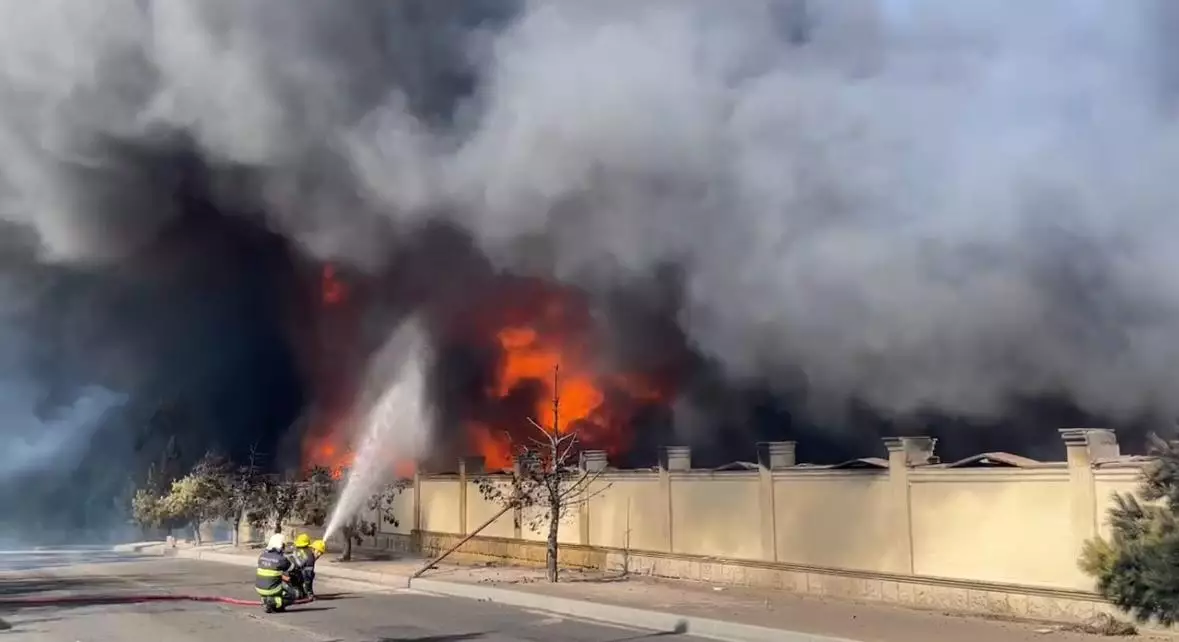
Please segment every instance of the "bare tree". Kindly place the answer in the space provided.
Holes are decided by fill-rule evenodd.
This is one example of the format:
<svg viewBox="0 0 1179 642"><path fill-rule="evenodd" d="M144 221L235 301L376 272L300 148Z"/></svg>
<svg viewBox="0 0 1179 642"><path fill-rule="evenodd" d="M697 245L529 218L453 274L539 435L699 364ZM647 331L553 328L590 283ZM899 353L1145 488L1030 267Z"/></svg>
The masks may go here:
<svg viewBox="0 0 1179 642"><path fill-rule="evenodd" d="M478 483L481 494L488 500L501 504L507 509L518 508L529 513L525 518L529 529L539 533L547 524L547 540L546 559L547 579L551 582L558 582L559 528L571 508L577 508L608 487L595 488L595 483L603 471L586 471L576 464L581 451L581 434L586 424L571 423L565 432L560 431L560 366L554 369L551 427L546 427L530 416L526 419L535 434L528 438L529 445L512 444L517 454L511 484L498 483L493 477L482 477Z"/></svg>

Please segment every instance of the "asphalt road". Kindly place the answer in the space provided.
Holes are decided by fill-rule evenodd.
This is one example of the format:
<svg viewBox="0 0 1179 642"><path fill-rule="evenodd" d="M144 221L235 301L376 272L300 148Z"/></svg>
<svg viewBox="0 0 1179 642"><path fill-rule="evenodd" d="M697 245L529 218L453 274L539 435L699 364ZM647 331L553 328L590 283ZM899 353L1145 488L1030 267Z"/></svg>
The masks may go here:
<svg viewBox="0 0 1179 642"><path fill-rule="evenodd" d="M49 606L0 606L0 640L61 642L629 642L704 642L696 637L636 630L576 620L479 601L428 595L404 590L376 589L353 582L318 580L316 589L322 600L268 616L259 608L192 602ZM253 599L252 571L240 567L172 558L145 558L98 551L71 550L67 551L0 551L0 599L72 596L154 594L191 594Z"/></svg>

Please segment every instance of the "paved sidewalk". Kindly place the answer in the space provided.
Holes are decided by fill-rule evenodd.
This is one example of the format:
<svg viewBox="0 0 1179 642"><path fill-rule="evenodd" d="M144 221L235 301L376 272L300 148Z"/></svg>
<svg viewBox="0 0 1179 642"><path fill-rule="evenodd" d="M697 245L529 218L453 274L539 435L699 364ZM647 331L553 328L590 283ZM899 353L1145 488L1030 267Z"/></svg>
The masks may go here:
<svg viewBox="0 0 1179 642"><path fill-rule="evenodd" d="M711 585L638 576L621 576L565 569L561 582L553 585L544 580L543 570L495 565L467 566L443 564L411 582L408 577L425 563L422 559L411 558L388 561L356 561L343 564L330 555L318 564L318 574L490 601L667 631L684 621L692 634L723 640L790 642L1013 642L1095 642L1099 637L1065 631L1054 625L1012 622L908 609L900 607L797 595L778 591ZM202 547L198 549L177 549L177 555L252 566L258 550L227 547ZM1143 635L1140 640L1175 640L1169 636Z"/></svg>

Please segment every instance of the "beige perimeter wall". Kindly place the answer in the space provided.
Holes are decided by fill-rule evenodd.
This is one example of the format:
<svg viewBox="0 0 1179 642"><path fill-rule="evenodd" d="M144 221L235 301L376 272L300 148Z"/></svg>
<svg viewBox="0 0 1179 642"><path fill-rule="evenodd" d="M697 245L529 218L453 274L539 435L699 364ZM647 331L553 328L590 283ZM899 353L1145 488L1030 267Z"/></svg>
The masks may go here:
<svg viewBox="0 0 1179 642"><path fill-rule="evenodd" d="M560 539L587 565L601 565L623 554L627 560L646 559L644 572L666 573L670 563L698 565L690 574L706 578L724 564L747 570L729 573L731 581L834 594L832 577L879 583L839 590L866 594L905 590L906 582L951 587L965 604L969 591L980 591L975 610L1016 609L983 603L1008 594L1051 595L1096 602L1092 582L1076 568L1082 542L1106 531L1105 513L1115 492L1133 492L1142 462L1127 459L1101 464L1071 451L1069 462L993 467L920 466L895 452L876 465L853 469L764 465L758 469L733 471L675 470L605 471L596 481L589 500L570 509L559 528ZM502 507L480 494L475 474L418 475L413 489L398 500L399 524L382 531L416 537L439 549L481 526ZM484 529L473 543L484 555L528 556L510 551L543 541L548 526L542 514L510 511Z"/></svg>

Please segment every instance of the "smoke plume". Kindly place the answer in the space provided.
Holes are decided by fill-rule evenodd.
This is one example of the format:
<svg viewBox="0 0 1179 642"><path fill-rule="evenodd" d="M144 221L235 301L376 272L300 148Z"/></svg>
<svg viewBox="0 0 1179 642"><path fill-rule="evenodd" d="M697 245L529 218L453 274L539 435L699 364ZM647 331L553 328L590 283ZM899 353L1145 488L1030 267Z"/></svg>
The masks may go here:
<svg viewBox="0 0 1179 642"><path fill-rule="evenodd" d="M685 266L688 296L681 321L694 343L737 375L803 382L813 402L843 402L851 396L899 414L931 408L969 415L1000 415L1017 395L1063 394L1091 412L1126 418L1145 412L1171 412L1177 293L1168 283L1174 218L1166 214L1175 129L1159 70L1159 39L1149 35L1155 5L1139 2L955 3L913 2L812 3L805 43L795 44L770 11L787 5L744 3L739 7L687 2L578 6L550 2L533 8L499 39L478 127L448 166L470 203L471 225L491 244L510 246L522 229L547 232L557 245L555 267L562 275L642 272L663 260Z"/></svg>
<svg viewBox="0 0 1179 642"><path fill-rule="evenodd" d="M392 268L433 225L460 229L495 269L565 281L605 297L623 286L642 289L666 269L679 275L674 329L725 379L784 394L813 416L843 421L859 406L890 417L930 412L998 420L1029 398L1063 399L1086 414L1127 422L1175 415L1179 290L1172 281L1178 185L1169 175L1179 157L1173 4L1162 0L1042 0L1038 2L907 0L602 1L346 0L3 0L0 39L0 215L14 230L4 249L4 264L69 280L122 326L103 328L101 343L54 349L52 374L4 359L13 395L69 385L55 404L71 405L86 384L142 399L153 368L127 353L157 355L164 342L146 346L140 335L233 328L234 354L282 350L247 346L277 335L280 303L266 303L270 321L244 322L259 292L292 287L273 268L313 257L376 275ZM188 309L169 322L122 302L169 284L156 301ZM192 339L172 352L211 372L227 371ZM675 410L689 424L708 399L685 400ZM29 329L24 335L36 346L62 339ZM447 281L447 261L432 257L436 279ZM41 308L60 312L63 299L44 296ZM173 281L155 275L162 261L175 267ZM265 410L272 425L295 411Z"/></svg>

